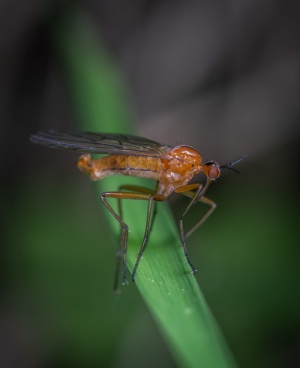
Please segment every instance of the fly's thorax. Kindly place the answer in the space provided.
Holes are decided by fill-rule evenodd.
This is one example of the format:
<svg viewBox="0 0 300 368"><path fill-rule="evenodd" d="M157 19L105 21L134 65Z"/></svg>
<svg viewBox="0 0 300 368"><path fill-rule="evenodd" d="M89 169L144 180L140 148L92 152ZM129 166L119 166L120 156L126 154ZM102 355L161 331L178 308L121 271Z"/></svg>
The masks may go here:
<svg viewBox="0 0 300 368"><path fill-rule="evenodd" d="M198 174L201 170L202 157L200 153L196 150L191 147L187 146L177 146L169 151L168 154L170 158L166 164L166 170L164 174L162 179L176 185L176 187L187 184L193 177L194 175Z"/></svg>
<svg viewBox="0 0 300 368"><path fill-rule="evenodd" d="M162 195L166 198L172 194L174 190L189 183L193 177L201 171L202 156L198 151L191 147L187 146L178 146L167 151L168 158L162 160L165 166L165 170L160 177L159 182L157 194Z"/></svg>

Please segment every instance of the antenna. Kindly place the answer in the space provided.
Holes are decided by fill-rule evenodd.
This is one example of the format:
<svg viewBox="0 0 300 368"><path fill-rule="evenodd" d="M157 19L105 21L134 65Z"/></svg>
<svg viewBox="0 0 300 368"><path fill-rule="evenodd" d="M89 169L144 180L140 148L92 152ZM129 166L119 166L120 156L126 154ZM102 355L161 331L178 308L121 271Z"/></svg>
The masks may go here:
<svg viewBox="0 0 300 368"><path fill-rule="evenodd" d="M239 173L239 171L231 167L233 166L240 162L242 160L246 157L248 156L246 155L244 155L244 156L237 160L230 163L229 164L220 166L220 169L226 169L231 170L237 173Z"/></svg>

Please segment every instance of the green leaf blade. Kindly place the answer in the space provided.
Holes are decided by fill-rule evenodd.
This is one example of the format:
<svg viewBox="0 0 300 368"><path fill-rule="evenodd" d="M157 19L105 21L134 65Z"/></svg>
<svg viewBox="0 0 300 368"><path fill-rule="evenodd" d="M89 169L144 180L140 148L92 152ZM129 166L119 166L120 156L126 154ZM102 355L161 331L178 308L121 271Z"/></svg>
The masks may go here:
<svg viewBox="0 0 300 368"><path fill-rule="evenodd" d="M183 252L177 227L167 205L159 202L157 216L145 252L140 262L136 276L136 284L171 349L179 362L185 367L234 367L235 364L224 342L197 283L196 278L192 273ZM125 222L129 225L130 231L128 249L128 267L132 271L140 247L145 225L145 216L139 215L146 211L141 203L131 203L127 199ZM114 236L118 237L116 230ZM141 207L139 212L136 207ZM126 293L126 288L122 288Z"/></svg>

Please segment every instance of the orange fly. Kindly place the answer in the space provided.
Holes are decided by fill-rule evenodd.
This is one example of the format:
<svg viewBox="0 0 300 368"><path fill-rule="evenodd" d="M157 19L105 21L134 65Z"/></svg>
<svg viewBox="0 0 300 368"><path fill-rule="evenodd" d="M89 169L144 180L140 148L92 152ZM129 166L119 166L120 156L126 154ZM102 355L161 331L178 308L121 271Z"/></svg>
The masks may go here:
<svg viewBox="0 0 300 368"><path fill-rule="evenodd" d="M30 137L32 142L52 148L85 152L80 157L77 164L78 168L93 180L100 180L107 176L114 175L134 176L153 179L157 181L157 187L156 191L140 187L123 185L118 191L101 193L101 199L103 203L121 225L122 233L117 265L123 258L122 283L126 284L126 259L128 235L128 227L107 201L107 198L144 200L148 201L148 205L146 221L146 228L143 240L132 274L132 281L134 281L137 269L148 239L152 209L154 201L164 201L174 192L183 194L191 198L189 203L179 220L179 225L182 247L188 263L193 273L197 271L191 262L186 248L186 238L207 219L217 206L214 202L204 196L209 184L220 176L221 169L229 169L237 171L231 167L241 161L244 157L223 166L214 161L203 162L202 156L196 149L185 145L173 146L163 145L148 139L130 135L80 132L69 132L50 130L38 132ZM183 220L193 204L199 201L211 206L205 215L198 220L192 228L185 232L183 226ZM204 173L206 177L206 183L203 185L199 183L190 183L191 179L200 172ZM89 153L109 155L96 159L92 159ZM115 289L117 288L118 270L117 266L115 284Z"/></svg>

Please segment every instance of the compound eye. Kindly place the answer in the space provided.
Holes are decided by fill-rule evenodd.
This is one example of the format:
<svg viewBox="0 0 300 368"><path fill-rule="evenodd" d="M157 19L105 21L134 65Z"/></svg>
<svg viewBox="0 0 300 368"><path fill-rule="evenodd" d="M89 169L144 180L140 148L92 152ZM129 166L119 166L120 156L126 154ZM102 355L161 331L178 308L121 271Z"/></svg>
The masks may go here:
<svg viewBox="0 0 300 368"><path fill-rule="evenodd" d="M210 166L208 172L208 177L213 180L219 177L220 175L220 170L219 166L215 166L214 164Z"/></svg>

